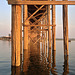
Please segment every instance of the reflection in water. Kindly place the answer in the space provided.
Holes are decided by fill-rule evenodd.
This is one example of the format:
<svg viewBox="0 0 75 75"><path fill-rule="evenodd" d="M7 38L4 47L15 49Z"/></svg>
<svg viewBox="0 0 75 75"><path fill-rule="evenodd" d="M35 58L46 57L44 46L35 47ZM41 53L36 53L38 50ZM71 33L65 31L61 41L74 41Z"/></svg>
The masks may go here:
<svg viewBox="0 0 75 75"><path fill-rule="evenodd" d="M64 69L63 75L68 75L69 73L69 67L68 60L68 56L65 55L64 58L64 63L63 68L64 66L63 71Z"/></svg>
<svg viewBox="0 0 75 75"><path fill-rule="evenodd" d="M40 44L41 45L37 45L40 43L38 42L34 45L33 46L34 43L30 40L31 45L30 43L29 48L28 50L24 50L24 52L23 57L21 56L21 60L22 59L22 58L23 58L23 62L22 60L21 61L21 66L19 67L13 67L11 68L12 72L11 70L11 75L58 75L56 67L56 51L52 50L52 51L51 53L51 49L48 48L48 43L47 41L43 36L42 41ZM68 56L64 56L64 65L63 72L64 70L63 75L67 75L69 72L69 71ZM34 39L37 40L37 38ZM44 42L45 44L45 45L43 44ZM46 47L44 46L46 45Z"/></svg>
<svg viewBox="0 0 75 75"><path fill-rule="evenodd" d="M51 73L55 75L57 75L56 68L55 69L56 65L56 51L52 50L52 64Z"/></svg>
<svg viewBox="0 0 75 75"><path fill-rule="evenodd" d="M12 67L11 70L11 75L21 75L20 72L20 70L21 72L20 67Z"/></svg>
<svg viewBox="0 0 75 75"><path fill-rule="evenodd" d="M23 71L25 74L28 69L29 64L30 60L29 62L29 55L30 57L29 52L30 54L29 50L24 50L23 63Z"/></svg>
<svg viewBox="0 0 75 75"><path fill-rule="evenodd" d="M48 66L49 72L51 69L51 49L49 47L48 58L48 64L49 62Z"/></svg>

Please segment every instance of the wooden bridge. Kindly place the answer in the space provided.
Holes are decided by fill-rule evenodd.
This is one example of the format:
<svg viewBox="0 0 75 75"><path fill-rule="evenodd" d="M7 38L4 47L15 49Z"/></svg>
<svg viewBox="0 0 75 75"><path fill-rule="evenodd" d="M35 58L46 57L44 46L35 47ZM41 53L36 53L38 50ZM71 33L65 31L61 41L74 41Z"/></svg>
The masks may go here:
<svg viewBox="0 0 75 75"><path fill-rule="evenodd" d="M64 55L69 55L68 42L68 6L66 5L75 5L75 1L70 1L66 0L60 1L50 0L52 1L48 0L8 0L8 4L11 4L12 6L12 66L20 66L21 62L20 63L22 53L24 55L25 55L24 52L25 51L27 51L29 47L29 45L31 42L31 40L34 44L32 46L38 42L40 47L40 41L45 40L46 42L48 44L44 44L44 46L48 46L46 45L49 44L48 48L48 52L49 52L51 51L49 50L54 50L55 52L56 48L56 40L55 36L56 32L55 28L56 26L56 22L54 21L56 21L55 17L56 13L55 15L56 8L55 10L55 5L63 5L63 31L64 37L63 35L64 41ZM22 25L23 27L23 52L22 49ZM45 43L45 42L42 42L42 44ZM52 11L52 15L51 13ZM51 53L47 53L49 54Z"/></svg>

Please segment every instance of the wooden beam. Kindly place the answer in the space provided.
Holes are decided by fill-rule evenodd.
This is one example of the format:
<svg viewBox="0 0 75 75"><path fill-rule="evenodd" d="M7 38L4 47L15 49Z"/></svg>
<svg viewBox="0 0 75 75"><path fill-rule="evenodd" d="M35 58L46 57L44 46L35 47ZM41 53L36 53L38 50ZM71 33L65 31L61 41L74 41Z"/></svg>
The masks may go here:
<svg viewBox="0 0 75 75"><path fill-rule="evenodd" d="M34 16L35 17L42 15L44 13L40 13Z"/></svg>
<svg viewBox="0 0 75 75"><path fill-rule="evenodd" d="M40 21L40 20L44 18L44 15L48 12L45 12L40 18L33 23L33 25Z"/></svg>
<svg viewBox="0 0 75 75"><path fill-rule="evenodd" d="M57 26L55 25L23 25L27 27L30 26Z"/></svg>
<svg viewBox="0 0 75 75"><path fill-rule="evenodd" d="M38 6L34 5L37 9L38 9Z"/></svg>
<svg viewBox="0 0 75 75"><path fill-rule="evenodd" d="M33 45L35 45L41 38L41 37L37 39L36 42L35 41Z"/></svg>
<svg viewBox="0 0 75 75"><path fill-rule="evenodd" d="M36 10L36 8L32 9L30 8L27 10L32 11ZM43 9L39 9L42 10L46 10L46 8L41 8Z"/></svg>
<svg viewBox="0 0 75 75"><path fill-rule="evenodd" d="M32 41L34 44L34 41L31 37L30 35L28 36Z"/></svg>
<svg viewBox="0 0 75 75"><path fill-rule="evenodd" d="M36 29L38 30L29 30L29 32L36 31L49 31L46 29L38 29L40 30Z"/></svg>
<svg viewBox="0 0 75 75"><path fill-rule="evenodd" d="M75 1L12 1L8 0L8 4L13 4L26 5L75 5Z"/></svg>
<svg viewBox="0 0 75 75"><path fill-rule="evenodd" d="M32 19L36 21L37 20L33 15ZM31 17L32 14L29 12L28 13Z"/></svg>

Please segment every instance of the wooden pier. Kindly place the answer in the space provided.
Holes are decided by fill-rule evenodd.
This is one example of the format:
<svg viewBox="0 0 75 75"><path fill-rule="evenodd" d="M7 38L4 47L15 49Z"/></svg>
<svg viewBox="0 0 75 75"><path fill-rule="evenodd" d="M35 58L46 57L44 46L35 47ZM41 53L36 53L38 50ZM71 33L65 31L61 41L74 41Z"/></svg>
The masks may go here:
<svg viewBox="0 0 75 75"><path fill-rule="evenodd" d="M12 34L11 32L12 36L12 53L11 58L12 62L12 66L20 66L21 64L21 60L22 60L21 56L23 53L23 61L27 60L28 59L24 57L29 54L25 54L26 51L27 53L30 48L30 43L33 42L33 45L32 46L36 44L37 43L38 43L38 47L40 50L40 42L42 42L42 49L46 47L47 49L47 51L42 51L42 53L47 53L48 50L48 59L50 59L49 56L50 58L51 50L53 51L51 52L56 51L56 16L55 18L56 14L55 15L56 11L55 5L63 5L63 33L64 37L63 35L64 41L64 55L69 55L68 42L68 5L75 5L75 1L61 0L63 1L50 0L52 1L48 0L8 0L8 4L11 4L12 8ZM23 44L22 43L22 27L23 29ZM50 13L51 11L52 13L52 14ZM22 49L22 44L23 46L23 47ZM48 45L49 43L49 47ZM24 63L23 65L25 65Z"/></svg>

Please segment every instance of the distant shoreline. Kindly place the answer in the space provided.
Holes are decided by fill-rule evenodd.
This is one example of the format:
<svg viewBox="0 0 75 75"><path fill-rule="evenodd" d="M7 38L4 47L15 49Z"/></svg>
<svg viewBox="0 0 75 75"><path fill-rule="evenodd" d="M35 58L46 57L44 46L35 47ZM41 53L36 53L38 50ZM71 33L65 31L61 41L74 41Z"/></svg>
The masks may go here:
<svg viewBox="0 0 75 75"><path fill-rule="evenodd" d="M75 42L75 38L69 38L69 40L73 41L74 40ZM64 40L61 38L56 38L56 40Z"/></svg>
<svg viewBox="0 0 75 75"><path fill-rule="evenodd" d="M11 39L11 37L0 37L0 40L5 40L10 41Z"/></svg>
<svg viewBox="0 0 75 75"><path fill-rule="evenodd" d="M0 40L9 40L7 41L11 40L11 37L0 37ZM69 38L70 41L75 41L75 38ZM56 38L56 40L64 40L61 38Z"/></svg>

